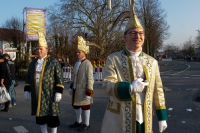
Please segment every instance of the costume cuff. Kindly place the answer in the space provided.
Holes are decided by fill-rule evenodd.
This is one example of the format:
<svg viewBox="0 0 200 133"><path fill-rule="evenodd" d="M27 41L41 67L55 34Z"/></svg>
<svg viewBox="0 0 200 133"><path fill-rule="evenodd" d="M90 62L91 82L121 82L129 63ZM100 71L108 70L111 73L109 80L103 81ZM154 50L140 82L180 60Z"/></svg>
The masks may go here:
<svg viewBox="0 0 200 133"><path fill-rule="evenodd" d="M117 82L115 85L114 91L117 98L122 101L132 101L132 96L130 92L131 92L130 87L131 83L127 82Z"/></svg>
<svg viewBox="0 0 200 133"><path fill-rule="evenodd" d="M167 114L166 107L164 106L158 106L160 107L156 107L156 112L158 120L158 121L167 120L168 118L167 119Z"/></svg>
<svg viewBox="0 0 200 133"><path fill-rule="evenodd" d="M27 83L24 87L24 91L26 91L30 92L30 85L28 84Z"/></svg>
<svg viewBox="0 0 200 133"><path fill-rule="evenodd" d="M62 94L63 92L64 86L60 84L57 84L56 87L56 92L58 92Z"/></svg>
<svg viewBox="0 0 200 133"><path fill-rule="evenodd" d="M94 93L94 91L90 89L86 89L86 95L88 96L92 96Z"/></svg>

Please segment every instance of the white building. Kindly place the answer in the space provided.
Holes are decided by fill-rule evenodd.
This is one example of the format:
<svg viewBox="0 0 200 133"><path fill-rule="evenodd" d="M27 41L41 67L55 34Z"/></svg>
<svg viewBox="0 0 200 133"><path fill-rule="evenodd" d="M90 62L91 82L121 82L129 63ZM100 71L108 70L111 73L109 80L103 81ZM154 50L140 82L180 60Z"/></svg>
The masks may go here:
<svg viewBox="0 0 200 133"><path fill-rule="evenodd" d="M14 48L13 45L13 39L18 39L23 40L23 33L21 31L15 30L10 29L0 28L0 53L2 54L6 53L10 55L11 59L14 61L16 58L16 52L18 52L17 48ZM20 42L22 42L21 40Z"/></svg>

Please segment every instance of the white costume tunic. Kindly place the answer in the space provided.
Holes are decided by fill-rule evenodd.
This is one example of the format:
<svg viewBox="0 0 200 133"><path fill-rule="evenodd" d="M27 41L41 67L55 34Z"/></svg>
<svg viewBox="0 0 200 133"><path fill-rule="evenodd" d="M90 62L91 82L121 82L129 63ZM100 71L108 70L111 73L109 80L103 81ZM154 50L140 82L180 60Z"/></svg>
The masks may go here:
<svg viewBox="0 0 200 133"><path fill-rule="evenodd" d="M164 93L157 60L150 56L142 52L141 52L139 57L132 54L126 49L116 52L108 56L106 62L105 71L103 77L103 82L102 86L105 91L109 96L109 100L102 124L101 133L136 133L136 118L138 122L144 122L145 133L152 133L152 117L153 107L152 108L153 102L156 108L157 117L159 121L163 120L167 120L167 115L166 111ZM140 77L145 79L148 81L149 85L145 88L144 93L132 93L130 85L134 81L136 77ZM140 69L142 65L142 70ZM138 113L143 112L144 113Z"/></svg>

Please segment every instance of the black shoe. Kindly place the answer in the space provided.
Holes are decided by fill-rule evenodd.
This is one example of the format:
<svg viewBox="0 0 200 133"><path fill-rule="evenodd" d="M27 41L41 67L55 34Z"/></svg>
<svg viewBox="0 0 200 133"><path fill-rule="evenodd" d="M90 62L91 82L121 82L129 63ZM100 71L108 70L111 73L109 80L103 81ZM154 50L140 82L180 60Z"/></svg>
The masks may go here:
<svg viewBox="0 0 200 133"><path fill-rule="evenodd" d="M81 123L75 122L75 123L70 125L69 127L71 128L75 128L83 126L82 125L82 121Z"/></svg>
<svg viewBox="0 0 200 133"><path fill-rule="evenodd" d="M84 124L81 126L82 127L78 129L78 132L82 132L88 130L90 128L90 124L88 127L86 124Z"/></svg>
<svg viewBox="0 0 200 133"><path fill-rule="evenodd" d="M9 112L7 108L6 110L5 108L0 111L2 112Z"/></svg>

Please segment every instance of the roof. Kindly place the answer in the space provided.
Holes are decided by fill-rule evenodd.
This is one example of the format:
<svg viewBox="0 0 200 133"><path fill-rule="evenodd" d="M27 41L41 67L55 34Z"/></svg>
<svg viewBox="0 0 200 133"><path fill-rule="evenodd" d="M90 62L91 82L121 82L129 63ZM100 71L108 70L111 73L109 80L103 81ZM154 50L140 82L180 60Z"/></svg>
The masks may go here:
<svg viewBox="0 0 200 133"><path fill-rule="evenodd" d="M18 30L4 28L0 28L0 40L10 42L12 42L14 38L16 38L18 42L23 42L24 39L25 41L25 35L22 31Z"/></svg>

